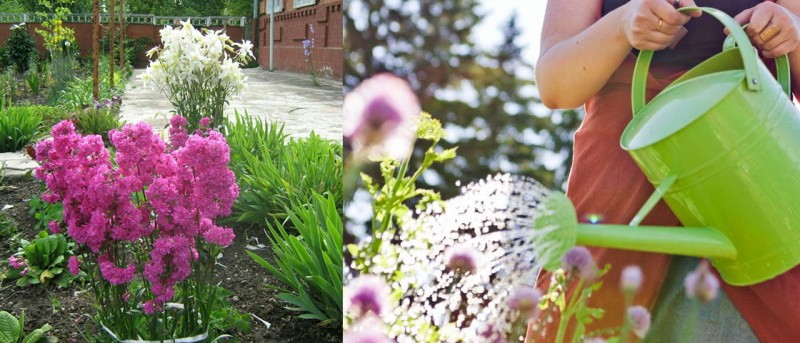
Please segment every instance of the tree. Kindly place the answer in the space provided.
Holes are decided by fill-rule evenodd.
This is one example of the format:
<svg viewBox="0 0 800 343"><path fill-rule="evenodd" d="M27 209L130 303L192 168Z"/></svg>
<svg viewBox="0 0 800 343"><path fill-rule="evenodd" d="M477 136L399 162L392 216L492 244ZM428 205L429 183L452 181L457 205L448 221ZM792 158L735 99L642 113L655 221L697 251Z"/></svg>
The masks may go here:
<svg viewBox="0 0 800 343"><path fill-rule="evenodd" d="M580 121L580 113L575 111L550 111L542 106L533 80L533 66L522 57L523 47L519 43L520 30L514 13L505 25L503 42L493 50L483 52L474 46L470 30L483 19L474 13L477 1L453 0L433 3L413 1L391 4L375 1L353 1L345 15L345 46L348 56L345 60L345 85L352 88L367 76L386 70L408 79L420 98L424 109L443 122L452 136L443 147L459 146L457 159L447 165L434 165L423 179L426 187L435 187L447 197L457 193L456 181L470 182L498 172L507 172L531 176L548 186L557 188L563 186L571 160L572 135ZM415 156L422 157L424 146L415 150ZM430 21L423 18L436 18Z"/></svg>

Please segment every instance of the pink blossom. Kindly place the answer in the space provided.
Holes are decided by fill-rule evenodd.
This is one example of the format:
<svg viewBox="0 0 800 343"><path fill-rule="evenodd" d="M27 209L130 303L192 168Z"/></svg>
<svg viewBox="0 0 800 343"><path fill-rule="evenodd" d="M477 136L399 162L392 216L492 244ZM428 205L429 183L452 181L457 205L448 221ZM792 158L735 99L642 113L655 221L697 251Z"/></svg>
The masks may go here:
<svg viewBox="0 0 800 343"><path fill-rule="evenodd" d="M235 237L232 229L228 228L224 228L216 226L211 226L208 230L203 233L203 237L210 243L222 246L224 247L230 245Z"/></svg>
<svg viewBox="0 0 800 343"><path fill-rule="evenodd" d="M62 230L59 222L55 221L50 221L48 224L51 233L54 234L58 234L62 232Z"/></svg>
<svg viewBox="0 0 800 343"><path fill-rule="evenodd" d="M202 128L208 128L210 124L210 118L208 117L202 117L199 122L199 126Z"/></svg>
<svg viewBox="0 0 800 343"><path fill-rule="evenodd" d="M371 275L363 275L353 280L346 290L345 299L347 302L347 311L351 312L358 318L363 317L370 312L376 316L380 316L382 312L388 309L388 303L389 289L384 280L379 277Z"/></svg>
<svg viewBox="0 0 800 343"><path fill-rule="evenodd" d="M536 313L538 309L538 305L542 295L541 291L532 287L524 286L516 290L516 292L509 298L508 303L510 308L520 312L524 316L527 318L533 317Z"/></svg>
<svg viewBox="0 0 800 343"><path fill-rule="evenodd" d="M628 319L632 325L632 329L635 335L640 338L644 338L649 330L651 323L651 318L650 314L646 308L637 305L628 308L627 312L628 316Z"/></svg>
<svg viewBox="0 0 800 343"><path fill-rule="evenodd" d="M624 292L630 292L634 293L638 291L643 281L642 271L639 266L632 265L624 268L621 274L621 287Z"/></svg>
<svg viewBox="0 0 800 343"><path fill-rule="evenodd" d="M479 268L481 264L481 255L479 251L470 245L461 244L448 248L445 252L445 260L448 269L460 274L475 273Z"/></svg>
<svg viewBox="0 0 800 343"><path fill-rule="evenodd" d="M563 268L569 272L577 272L580 277L584 279L591 279L595 277L597 273L597 267L588 249L582 246L576 246L567 252L562 261Z"/></svg>
<svg viewBox="0 0 800 343"><path fill-rule="evenodd" d="M21 276L25 276L27 273L28 272L28 268L27 267L23 269L20 273Z"/></svg>
<svg viewBox="0 0 800 343"><path fill-rule="evenodd" d="M379 74L364 81L344 98L344 139L352 144L354 150L359 151L374 158L387 157L397 159L405 158L410 154L416 133L416 121L421 111L419 101L409 86L407 82L390 74Z"/></svg>
<svg viewBox="0 0 800 343"><path fill-rule="evenodd" d="M186 130L188 124L187 119L179 115L177 115L172 117L170 121L169 135L171 147L171 150L175 150L183 146L188 138Z"/></svg>
<svg viewBox="0 0 800 343"><path fill-rule="evenodd" d="M693 298L697 297L702 303L707 303L713 300L717 297L719 291L720 283L717 277L711 272L709 262L706 260L702 260L694 271L690 272L685 278L684 283L686 293L689 298Z"/></svg>
<svg viewBox="0 0 800 343"><path fill-rule="evenodd" d="M116 285L129 283L133 279L136 269L136 264L130 264L123 268L117 267L111 258L110 254L106 253L98 256L98 263L102 276L110 283Z"/></svg>
<svg viewBox="0 0 800 343"><path fill-rule="evenodd" d="M80 273L79 266L79 261L77 257L73 256L69 258L68 263L68 268L71 274L76 276Z"/></svg>
<svg viewBox="0 0 800 343"><path fill-rule="evenodd" d="M10 256L9 258L9 262L11 266L15 269L23 268L27 265L25 259L23 258L18 258L14 256Z"/></svg>

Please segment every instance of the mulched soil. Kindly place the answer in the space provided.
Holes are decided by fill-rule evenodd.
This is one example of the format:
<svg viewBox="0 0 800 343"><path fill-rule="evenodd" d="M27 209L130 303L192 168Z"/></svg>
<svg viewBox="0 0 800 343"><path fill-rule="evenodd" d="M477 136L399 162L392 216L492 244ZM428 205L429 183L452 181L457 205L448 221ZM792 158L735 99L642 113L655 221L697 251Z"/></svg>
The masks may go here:
<svg viewBox="0 0 800 343"><path fill-rule="evenodd" d="M220 263L227 267L218 269L217 278L222 281L221 285L232 293L228 299L236 310L255 315L271 324L269 328L258 319L252 317L250 333L236 332L230 333L240 342L313 342L318 343L342 341L342 327L321 327L318 322L294 318L295 313L284 309L285 304L276 298L277 291L267 288L265 284L279 285L278 280L257 264L245 253L245 246L254 243L255 239L264 244L269 243L262 230L237 228L237 236L233 244L224 250ZM48 323L54 328L50 333L58 338L60 342L85 342L84 335L90 336L98 330L89 318L94 312L87 293L81 293L81 286L74 283L69 289L60 289L53 285L46 288L36 287L19 288L11 281L0 283L0 310L8 311L18 316L24 309L25 315L25 332L29 331ZM40 184L38 180L21 177L7 177L0 185L0 209L9 204L14 207L3 211L16 225L23 238L32 239L37 233L34 228L35 220L29 213L28 200L38 195ZM4 260L13 253L7 239L3 238L0 242L0 260ZM271 249L267 247L257 253L272 262ZM9 265L1 262L0 272Z"/></svg>

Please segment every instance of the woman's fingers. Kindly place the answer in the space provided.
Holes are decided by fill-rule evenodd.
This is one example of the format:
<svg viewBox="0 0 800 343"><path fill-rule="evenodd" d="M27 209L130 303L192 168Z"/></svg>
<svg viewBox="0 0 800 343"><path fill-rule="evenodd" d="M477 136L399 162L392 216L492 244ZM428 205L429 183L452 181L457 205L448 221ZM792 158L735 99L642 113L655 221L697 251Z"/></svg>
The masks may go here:
<svg viewBox="0 0 800 343"><path fill-rule="evenodd" d="M789 41L784 41L784 42L773 48L769 50L762 50L763 57L771 58L775 58L779 56L785 55L794 50L795 44L793 44Z"/></svg>

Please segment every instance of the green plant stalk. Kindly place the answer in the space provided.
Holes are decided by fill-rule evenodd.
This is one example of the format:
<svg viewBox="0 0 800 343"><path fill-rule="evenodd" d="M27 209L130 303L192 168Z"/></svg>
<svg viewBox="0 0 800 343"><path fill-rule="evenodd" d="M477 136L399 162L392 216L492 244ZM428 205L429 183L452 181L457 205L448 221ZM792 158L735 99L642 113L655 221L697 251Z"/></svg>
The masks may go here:
<svg viewBox="0 0 800 343"><path fill-rule="evenodd" d="M685 343L692 342L696 329L700 311L700 302L695 299L692 302L691 310L689 315L688 328L681 332L681 336L679 342Z"/></svg>
<svg viewBox="0 0 800 343"><path fill-rule="evenodd" d="M582 278L580 278L569 302L561 316L559 325L556 337L556 342L564 342L564 336L569 322L571 318L574 314L574 306L577 299L581 297L584 281Z"/></svg>

